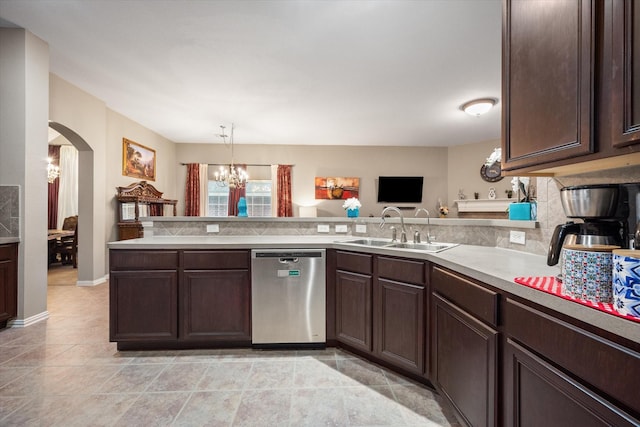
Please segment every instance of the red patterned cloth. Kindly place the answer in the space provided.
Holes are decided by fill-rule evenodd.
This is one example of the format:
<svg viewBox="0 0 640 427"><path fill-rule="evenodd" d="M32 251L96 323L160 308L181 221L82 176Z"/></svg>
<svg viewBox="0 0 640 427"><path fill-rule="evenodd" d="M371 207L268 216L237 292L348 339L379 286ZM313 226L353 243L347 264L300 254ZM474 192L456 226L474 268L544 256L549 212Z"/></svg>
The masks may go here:
<svg viewBox="0 0 640 427"><path fill-rule="evenodd" d="M611 303L598 303L575 298L568 296L562 294L562 283L552 276L548 276L546 277L516 277L514 280L516 283L534 288L562 298L574 302L623 318L640 323L640 318L621 314L616 311Z"/></svg>

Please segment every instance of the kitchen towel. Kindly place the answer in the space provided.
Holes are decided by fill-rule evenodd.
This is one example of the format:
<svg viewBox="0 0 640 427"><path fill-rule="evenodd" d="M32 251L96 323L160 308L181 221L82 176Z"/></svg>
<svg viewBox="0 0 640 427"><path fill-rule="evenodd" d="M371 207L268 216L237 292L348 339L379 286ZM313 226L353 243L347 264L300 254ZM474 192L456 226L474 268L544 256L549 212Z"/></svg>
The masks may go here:
<svg viewBox="0 0 640 427"><path fill-rule="evenodd" d="M629 320L640 323L640 318L638 318L618 313L613 307L612 303L593 302L567 296L562 294L562 283L552 276L547 276L545 277L517 277L513 280L519 284L531 287L535 289L540 290L559 297L574 302Z"/></svg>

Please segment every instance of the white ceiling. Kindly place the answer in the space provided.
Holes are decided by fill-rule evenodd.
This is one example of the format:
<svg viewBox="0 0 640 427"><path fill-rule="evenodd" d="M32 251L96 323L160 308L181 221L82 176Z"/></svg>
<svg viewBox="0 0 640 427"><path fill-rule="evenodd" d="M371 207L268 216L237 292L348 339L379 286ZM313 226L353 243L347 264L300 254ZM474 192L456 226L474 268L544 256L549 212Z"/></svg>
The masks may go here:
<svg viewBox="0 0 640 427"><path fill-rule="evenodd" d="M458 109L463 102L482 97L500 98L501 64L501 0L321 0L309 1L283 0L129 0L0 0L0 27L4 19L30 31L50 44L51 72L105 101L107 106L175 142L222 143L219 125L235 122L235 143L274 144L447 146L500 138L500 103L486 115L478 118L466 115Z"/></svg>

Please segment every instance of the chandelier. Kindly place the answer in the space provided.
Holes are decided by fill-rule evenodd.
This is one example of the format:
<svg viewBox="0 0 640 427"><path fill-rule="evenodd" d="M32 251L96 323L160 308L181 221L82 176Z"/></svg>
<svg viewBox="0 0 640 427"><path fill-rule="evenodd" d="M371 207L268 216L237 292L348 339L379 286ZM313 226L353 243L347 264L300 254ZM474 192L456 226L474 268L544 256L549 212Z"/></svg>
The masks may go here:
<svg viewBox="0 0 640 427"><path fill-rule="evenodd" d="M231 189L240 188L244 188L249 177L246 171L241 168L234 166L234 126L232 122L229 140L230 140L231 152L231 162L229 166L221 166L219 170L214 173L214 180L217 182L219 186L227 186ZM222 132L219 136L223 138L224 145L227 145L227 136L225 133L226 126L220 125Z"/></svg>
<svg viewBox="0 0 640 427"><path fill-rule="evenodd" d="M59 177L60 173L60 171L59 166L54 165L51 158L47 158L48 163L47 168L48 183L52 183L56 180L55 179Z"/></svg>

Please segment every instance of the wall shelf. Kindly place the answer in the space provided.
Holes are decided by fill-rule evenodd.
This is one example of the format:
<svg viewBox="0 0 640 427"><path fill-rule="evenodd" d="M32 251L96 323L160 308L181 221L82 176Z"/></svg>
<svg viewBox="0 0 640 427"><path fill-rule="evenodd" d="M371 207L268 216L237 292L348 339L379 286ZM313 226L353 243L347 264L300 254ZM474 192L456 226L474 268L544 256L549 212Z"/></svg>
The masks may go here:
<svg viewBox="0 0 640 427"><path fill-rule="evenodd" d="M478 218L482 217L489 218L508 218L508 209L510 204L515 202L517 199L510 199L506 198L504 199L464 199L454 200L458 210L458 216L462 218Z"/></svg>

